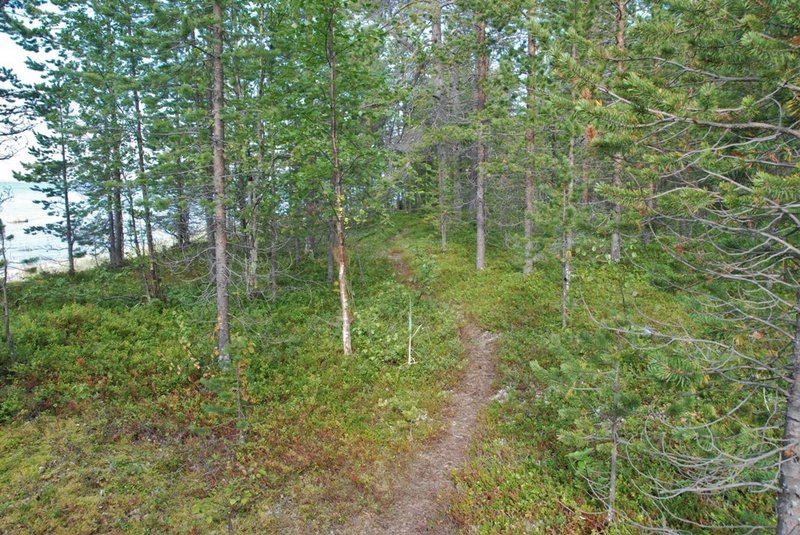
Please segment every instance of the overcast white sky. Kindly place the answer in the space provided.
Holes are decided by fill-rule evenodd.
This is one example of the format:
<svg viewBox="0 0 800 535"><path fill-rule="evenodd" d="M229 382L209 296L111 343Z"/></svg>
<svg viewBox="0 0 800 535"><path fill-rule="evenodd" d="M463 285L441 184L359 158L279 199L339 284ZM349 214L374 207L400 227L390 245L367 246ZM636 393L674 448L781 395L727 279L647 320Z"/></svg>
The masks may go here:
<svg viewBox="0 0 800 535"><path fill-rule="evenodd" d="M22 81L30 83L35 82L39 80L38 74L26 68L25 61L30 54L14 43L7 35L0 33L0 64L4 67L11 68L19 77ZM32 142L32 136L29 135L24 137L20 150L15 157L9 160L0 161L0 182L13 181L12 175L13 171L18 171L22 170L20 162L29 160L27 149L24 145Z"/></svg>

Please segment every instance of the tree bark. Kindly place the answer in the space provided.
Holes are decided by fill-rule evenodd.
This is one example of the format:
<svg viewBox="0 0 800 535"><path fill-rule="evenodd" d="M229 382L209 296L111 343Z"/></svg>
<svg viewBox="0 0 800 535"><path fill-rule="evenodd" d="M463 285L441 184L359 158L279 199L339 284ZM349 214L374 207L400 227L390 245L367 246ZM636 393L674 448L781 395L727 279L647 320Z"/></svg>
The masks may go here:
<svg viewBox="0 0 800 535"><path fill-rule="evenodd" d="M477 74L477 80L478 100L477 104L478 120L478 153L476 189L476 221L477 225L476 240L476 267L479 271L485 268L485 190L487 150L485 137L486 123L484 115L486 100L486 93L485 89L488 73L488 59L486 49L486 21L482 19L478 21L477 38L478 49L476 70Z"/></svg>
<svg viewBox="0 0 800 535"><path fill-rule="evenodd" d="M223 14L220 2L213 2L213 22L212 70L213 74L212 95L212 107L213 129L212 135L213 153L214 217L215 269L217 318L218 350L218 365L225 367L230 365L229 343L230 339L228 282L229 274L227 264L227 246L225 190L224 129L222 114L224 103L224 76L222 63L223 45Z"/></svg>
<svg viewBox="0 0 800 535"><path fill-rule="evenodd" d="M533 32L535 22L536 0L531 0L527 14L529 27L527 36L528 68L526 90L526 104L528 113L526 135L526 145L528 157L526 172L524 232L525 242L525 261L522 274L529 275L533 269L533 245L536 185L535 160L535 73L536 44Z"/></svg>
<svg viewBox="0 0 800 535"><path fill-rule="evenodd" d="M790 382L784 424L784 449L781 455L779 493L777 507L777 535L792 535L800 533L800 450L800 394L800 288L796 289L795 316L795 329L791 360Z"/></svg>
<svg viewBox="0 0 800 535"><path fill-rule="evenodd" d="M344 355L352 355L350 304L349 300L346 273L346 256L344 226L344 203L337 134L337 96L336 75L335 26L336 8L332 6L326 45L329 68L330 129L331 159L333 168L332 176L335 198L335 222L336 245L335 254L338 265L338 275L342 322L342 339Z"/></svg>

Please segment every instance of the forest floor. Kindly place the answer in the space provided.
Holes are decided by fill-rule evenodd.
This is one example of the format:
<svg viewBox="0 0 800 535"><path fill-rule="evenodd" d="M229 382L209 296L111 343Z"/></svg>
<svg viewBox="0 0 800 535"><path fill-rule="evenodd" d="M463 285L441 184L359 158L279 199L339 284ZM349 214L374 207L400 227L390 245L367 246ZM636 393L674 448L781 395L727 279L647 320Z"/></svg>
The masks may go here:
<svg viewBox="0 0 800 535"><path fill-rule="evenodd" d="M607 429L603 414L574 391L579 379L561 384L562 365L599 366L602 373L582 374L580 381L592 387L608 386L607 354L622 351L597 325L621 321L622 295L643 317L698 321L690 300L671 291L670 264L649 262L648 271L627 263L624 270L604 259L604 242L583 242L574 259L574 297L567 330L560 325L561 269L559 259L545 254L530 277L521 277L520 250L507 248L497 235L489 242L490 263L479 273L474 268L474 229L465 223L452 228L446 254L441 252L434 217L402 213L377 226L351 232L349 281L356 304L353 327L356 359L341 356L338 294L325 283L324 255L282 267L281 291L276 301L237 299L237 330L231 342L242 382L214 366L213 306L209 301L208 266L199 243L195 261L178 272L163 271L167 300L147 303L141 288L142 261L115 272L103 266L74 275L44 273L10 285L18 361L0 376L0 534L169 533L392 533L591 534L602 530L609 535L638 533L631 525L604 526L605 503L588 488L583 476L606 473L607 443L581 445L571 442L577 422L591 431ZM682 498L682 512L702 524L767 523L773 509L771 495L750 493L728 503L721 497ZM625 353L633 366L624 377L625 391L666 406L680 397L680 389L652 380L654 358ZM617 510L640 523L650 525L662 513L647 508L632 480L639 474L629 462L620 464ZM413 338L413 365L407 363L409 309L418 335ZM630 245L629 254L652 254L641 245ZM632 433L633 420L628 418L624 432ZM243 393L240 413L234 394Z"/></svg>
<svg viewBox="0 0 800 535"><path fill-rule="evenodd" d="M452 392L450 405L439 416L441 433L420 446L409 466L397 476L391 491L391 506L377 514L366 512L356 517L342 532L375 535L388 533L413 535L420 534L448 534L457 532L457 526L447 512L454 486L452 476L453 471L463 468L468 458L469 449L483 408L491 401L495 376L494 335L469 322L460 329L460 339L467 352L468 362L461 379ZM422 289L414 280L412 273L399 251L394 250L389 254L398 274L406 286L418 290Z"/></svg>

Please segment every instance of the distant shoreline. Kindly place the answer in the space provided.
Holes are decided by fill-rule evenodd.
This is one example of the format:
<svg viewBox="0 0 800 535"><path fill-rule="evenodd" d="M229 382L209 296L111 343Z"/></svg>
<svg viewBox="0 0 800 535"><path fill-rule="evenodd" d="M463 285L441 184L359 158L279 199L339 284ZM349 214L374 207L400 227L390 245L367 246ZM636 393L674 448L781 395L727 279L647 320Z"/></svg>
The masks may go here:
<svg viewBox="0 0 800 535"><path fill-rule="evenodd" d="M68 271L68 260L50 259L44 259L35 262L29 265L9 264L8 275L9 282L17 282L44 273L64 273ZM98 267L109 258L107 254L102 254L97 256L87 255L80 258L76 258L74 262L76 272Z"/></svg>

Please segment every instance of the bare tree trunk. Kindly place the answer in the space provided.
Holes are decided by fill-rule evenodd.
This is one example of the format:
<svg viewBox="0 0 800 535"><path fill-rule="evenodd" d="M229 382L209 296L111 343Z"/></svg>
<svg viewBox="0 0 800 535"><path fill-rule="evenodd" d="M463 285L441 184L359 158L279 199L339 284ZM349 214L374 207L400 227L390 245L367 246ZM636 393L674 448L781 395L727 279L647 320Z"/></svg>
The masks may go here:
<svg viewBox="0 0 800 535"><path fill-rule="evenodd" d="M63 101L59 99L58 104L60 139L61 161L62 197L63 197L65 214L65 225L68 260L68 275L75 275L74 248L75 241L72 220L72 208L69 197L68 165L66 151L66 142L64 132L64 116Z"/></svg>
<svg viewBox="0 0 800 535"><path fill-rule="evenodd" d="M13 336L10 327L10 308L8 296L8 262L6 252L6 236L4 223L0 219L0 251L2 254L3 272L2 285L2 292L4 316L4 331L7 348L9 356L9 362L13 365L16 359L15 346Z"/></svg>
<svg viewBox="0 0 800 535"><path fill-rule="evenodd" d="M214 219L215 267L218 344L218 361L221 367L230 366L229 344L230 340L228 282L226 217L225 196L224 125L222 117L224 102L224 78L222 62L223 46L223 14L220 2L215 1L213 5L213 42L212 63L213 77L212 100L213 133L212 137L213 149Z"/></svg>
<svg viewBox="0 0 800 535"><path fill-rule="evenodd" d="M112 214L112 222L115 237L114 244L115 249L112 258L112 267L117 268L121 267L124 261L124 239L123 216L122 189L122 173L118 141L116 141L112 147L113 180L112 187L112 201L113 205Z"/></svg>
<svg viewBox="0 0 800 535"><path fill-rule="evenodd" d="M111 267L115 267L120 263L117 257L116 234L114 223L113 204L113 196L110 190L107 193L107 220L108 228L109 250L109 258Z"/></svg>
<svg viewBox="0 0 800 535"><path fill-rule="evenodd" d="M796 290L795 317L795 325L789 388L784 425L784 449L781 456L779 493L777 507L777 535L791 535L800 533L800 450L800 404L800 287Z"/></svg>
<svg viewBox="0 0 800 535"><path fill-rule="evenodd" d="M152 287L151 295L157 298L163 299L157 266L152 224L151 204L148 181L145 168L144 145L141 106L138 89L133 88L133 98L136 127L136 141L140 188L142 196L144 221L145 225L145 238L147 249L149 273L149 282ZM133 83L137 84L137 62L135 54L131 62L131 75ZM129 26L129 36L133 32Z"/></svg>
<svg viewBox="0 0 800 535"><path fill-rule="evenodd" d="M129 233L132 237L135 253L137 257L141 256L142 254L139 241L137 225L137 221L135 213L135 206L133 194L130 187L125 187L125 197L128 203L129 225ZM148 288L144 289L149 292Z"/></svg>
<svg viewBox="0 0 800 535"><path fill-rule="evenodd" d="M622 207L619 203L615 203L614 210L614 228L612 233L611 246L611 259L615 262L619 262L621 258L621 237L620 230L622 211ZM625 39L626 5L628 0L617 0L615 5L616 9L616 22L617 26L616 41L616 46L620 52L625 52ZM622 167L623 161L622 154L618 153L613 156L614 163L613 166L613 183L615 187L622 187ZM624 61L618 62L618 71L620 75L624 73L625 69Z"/></svg>
<svg viewBox="0 0 800 535"><path fill-rule="evenodd" d="M525 261L522 274L529 275L533 269L533 245L536 185L535 162L535 128L534 124L535 114L535 73L536 44L533 32L535 22L536 0L531 0L528 10L528 22L529 26L527 38L528 60L528 75L526 87L527 95L528 125L526 131L526 138L528 158L526 170L525 209L524 225L525 247Z"/></svg>
<svg viewBox="0 0 800 535"><path fill-rule="evenodd" d="M442 39L441 10L440 0L431 0L431 16L432 22L431 45L435 68L433 82L434 114L434 129L440 129L444 121L444 111L445 107L444 94L443 66L441 56ZM437 136L437 145L436 149L437 159L439 218L439 223L441 239L441 251L446 253L447 245L448 212L447 191L447 172L446 149L441 136Z"/></svg>
<svg viewBox="0 0 800 535"><path fill-rule="evenodd" d="M478 99L477 108L479 125L478 130L478 153L476 191L476 220L477 224L476 249L476 267L479 271L484 269L485 265L485 190L487 151L485 136L486 122L484 115L486 100L486 93L485 89L488 73L488 59L486 49L486 22L482 18L478 23L477 40L478 48L477 67L476 65L477 77Z"/></svg>
<svg viewBox="0 0 800 535"><path fill-rule="evenodd" d="M351 330L350 326L351 322L346 272L346 255L344 229L344 202L337 136L337 96L336 75L335 26L336 8L332 6L326 46L329 66L330 129L331 152L333 169L332 175L335 198L335 214L336 244L335 254L338 265L338 274L342 321L342 339L344 354L348 355L352 354Z"/></svg>

